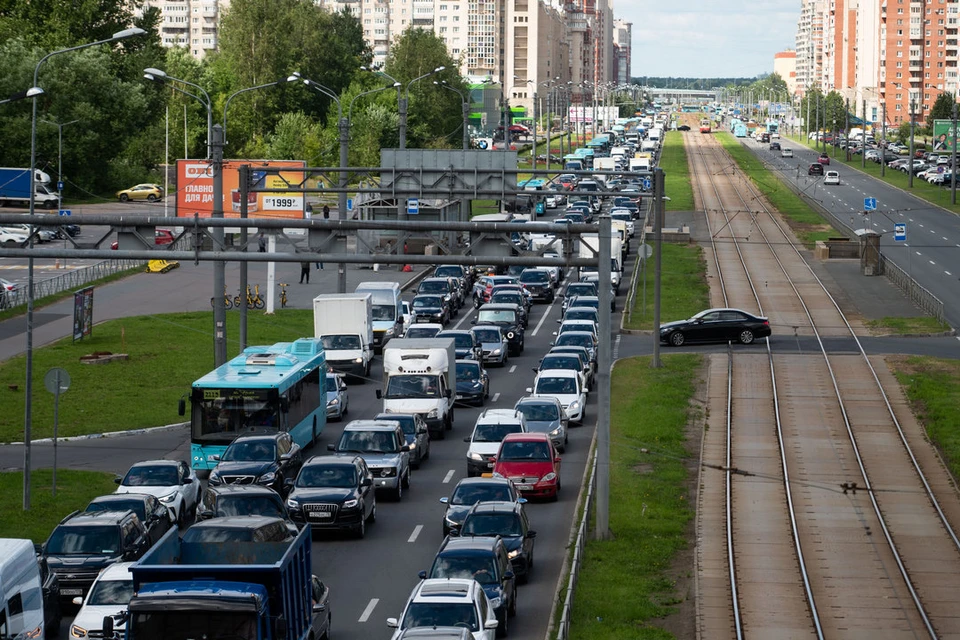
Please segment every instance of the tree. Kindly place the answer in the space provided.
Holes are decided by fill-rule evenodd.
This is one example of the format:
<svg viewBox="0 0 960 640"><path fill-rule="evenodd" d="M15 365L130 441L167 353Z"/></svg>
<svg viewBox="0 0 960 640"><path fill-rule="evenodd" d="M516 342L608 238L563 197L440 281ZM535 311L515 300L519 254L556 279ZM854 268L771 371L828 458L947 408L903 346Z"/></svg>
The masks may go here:
<svg viewBox="0 0 960 640"><path fill-rule="evenodd" d="M952 120L954 105L956 104L952 95L947 93L940 93L927 116L926 121L927 127L932 131L934 120Z"/></svg>

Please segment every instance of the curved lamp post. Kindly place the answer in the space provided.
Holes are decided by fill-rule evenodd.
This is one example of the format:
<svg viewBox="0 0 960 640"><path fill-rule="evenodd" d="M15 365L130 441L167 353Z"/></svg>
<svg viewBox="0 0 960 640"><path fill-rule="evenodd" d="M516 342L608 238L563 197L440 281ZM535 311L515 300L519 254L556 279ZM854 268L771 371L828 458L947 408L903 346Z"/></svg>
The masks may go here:
<svg viewBox="0 0 960 640"><path fill-rule="evenodd" d="M445 80L433 81L433 84L450 90L456 93L461 99L463 122L462 126L463 130L462 135L463 147L464 151L469 149L469 135L468 126L470 111L470 104L463 91L452 86Z"/></svg>
<svg viewBox="0 0 960 640"><path fill-rule="evenodd" d="M406 149L406 138L408 111L409 93L411 85L423 79L444 71L446 67L442 65L427 73L417 77L407 83L403 97L399 103L400 127L400 149Z"/></svg>

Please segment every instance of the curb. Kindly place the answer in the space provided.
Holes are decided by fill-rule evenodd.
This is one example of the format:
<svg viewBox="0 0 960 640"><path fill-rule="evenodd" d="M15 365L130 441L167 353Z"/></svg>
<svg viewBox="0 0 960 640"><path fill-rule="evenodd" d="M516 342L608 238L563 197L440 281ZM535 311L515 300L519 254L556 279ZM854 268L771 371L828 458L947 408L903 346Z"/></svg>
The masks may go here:
<svg viewBox="0 0 960 640"><path fill-rule="evenodd" d="M57 442L69 442L96 439L103 439L120 437L177 430L189 426L188 422L182 422L155 427L103 433L64 437L57 438ZM31 445L40 444L53 444L53 438L44 438L31 441ZM25 442L10 442L5 445L25 445Z"/></svg>

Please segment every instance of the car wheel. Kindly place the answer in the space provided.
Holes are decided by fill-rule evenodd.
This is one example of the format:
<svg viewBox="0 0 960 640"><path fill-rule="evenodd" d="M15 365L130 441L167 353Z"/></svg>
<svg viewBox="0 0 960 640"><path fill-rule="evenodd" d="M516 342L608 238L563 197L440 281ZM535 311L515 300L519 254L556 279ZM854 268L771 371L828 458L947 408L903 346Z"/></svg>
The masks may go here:
<svg viewBox="0 0 960 640"><path fill-rule="evenodd" d="M755 338L754 333L750 330L746 329L740 332L739 339L740 343L745 345L752 344Z"/></svg>
<svg viewBox="0 0 960 640"><path fill-rule="evenodd" d="M515 617L517 612L517 591L515 588L513 592L513 597L511 601L508 611L508 615L511 617Z"/></svg>
<svg viewBox="0 0 960 640"><path fill-rule="evenodd" d="M362 517L359 524L355 529L355 533L357 538L362 539L365 537L366 531L366 520Z"/></svg>
<svg viewBox="0 0 960 640"><path fill-rule="evenodd" d="M176 522L178 528L186 528L186 518L185 509L182 503L177 514L177 518Z"/></svg>
<svg viewBox="0 0 960 640"><path fill-rule="evenodd" d="M400 502L403 496L403 483L398 478L398 483L396 489L394 489L393 494L395 501Z"/></svg>
<svg viewBox="0 0 960 640"><path fill-rule="evenodd" d="M158 200L158 198L157 196L153 194L149 194L146 199L150 202L154 202Z"/></svg>
<svg viewBox="0 0 960 640"><path fill-rule="evenodd" d="M129 200L129 196L126 194L122 194L119 196L119 200L122 202L126 202Z"/></svg>
<svg viewBox="0 0 960 640"><path fill-rule="evenodd" d="M403 488L405 489L409 489L410 487L410 474L409 469L407 472L401 480Z"/></svg>
<svg viewBox="0 0 960 640"><path fill-rule="evenodd" d="M508 620L509 616L505 612L502 618L496 628L496 637L504 637L508 636L509 632L509 624Z"/></svg>
<svg viewBox="0 0 960 640"><path fill-rule="evenodd" d="M683 345L685 341L685 337L683 333L679 331L673 333L669 336L669 340L672 345L678 347Z"/></svg>
<svg viewBox="0 0 960 640"><path fill-rule="evenodd" d="M377 506L375 501L374 503L370 514L368 517L368 521L371 523L375 523L377 519Z"/></svg>

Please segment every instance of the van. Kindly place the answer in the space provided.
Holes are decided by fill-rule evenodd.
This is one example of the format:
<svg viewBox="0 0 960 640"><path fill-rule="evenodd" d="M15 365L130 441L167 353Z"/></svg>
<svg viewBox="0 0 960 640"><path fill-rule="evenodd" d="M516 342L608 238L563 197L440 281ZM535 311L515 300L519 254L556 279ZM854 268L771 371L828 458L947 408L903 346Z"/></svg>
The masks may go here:
<svg viewBox="0 0 960 640"><path fill-rule="evenodd" d="M399 282L361 282L356 289L355 293L369 293L371 297L371 304L374 344L375 352L380 352L385 344L391 339L402 335L403 327L403 319L401 299L401 288Z"/></svg>
<svg viewBox="0 0 960 640"><path fill-rule="evenodd" d="M0 542L0 594L2 594L2 609L0 609L0 638L44 638L45 630L42 586L39 568L34 545L30 540L2 538Z"/></svg>

